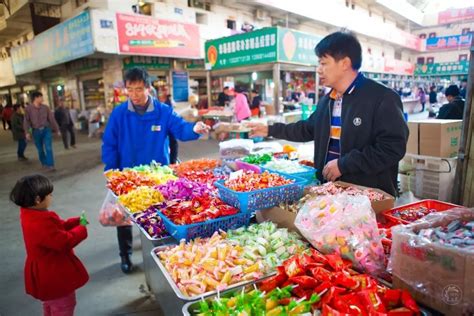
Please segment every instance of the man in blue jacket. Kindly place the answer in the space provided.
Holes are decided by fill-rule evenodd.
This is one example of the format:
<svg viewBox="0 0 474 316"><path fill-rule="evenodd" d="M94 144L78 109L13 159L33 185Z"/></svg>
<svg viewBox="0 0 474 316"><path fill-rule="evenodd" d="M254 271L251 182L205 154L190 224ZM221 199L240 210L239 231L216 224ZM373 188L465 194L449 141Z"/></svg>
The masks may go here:
<svg viewBox="0 0 474 316"><path fill-rule="evenodd" d="M154 160L164 165L169 164L169 147L167 138L169 134L182 141L197 140L200 135L209 132L209 127L201 122L195 123L188 123L175 113L172 108L149 96L150 88L150 80L147 72L141 68L132 68L126 72L124 80L129 99L115 108L110 117L103 137L102 154L102 160L105 165L105 170L132 167L142 164L148 164ZM122 226L117 228L117 233L121 259L121 268L124 273L129 273L132 269L132 264L130 258L132 251L132 226Z"/></svg>
<svg viewBox="0 0 474 316"><path fill-rule="evenodd" d="M397 195L397 181L398 163L405 155L408 136L408 128L403 115L403 108L399 95L391 89L366 77L359 71L362 60L362 51L360 43L353 34L345 32L335 32L325 37L315 48L315 52L319 59L318 73L323 84L333 90L320 99L316 110L308 119L287 125L278 123L268 126L256 123L250 124L252 136L268 136L298 142L314 141L315 148L314 159L318 179L322 181L331 181L340 180L369 187L378 188L392 195Z"/></svg>

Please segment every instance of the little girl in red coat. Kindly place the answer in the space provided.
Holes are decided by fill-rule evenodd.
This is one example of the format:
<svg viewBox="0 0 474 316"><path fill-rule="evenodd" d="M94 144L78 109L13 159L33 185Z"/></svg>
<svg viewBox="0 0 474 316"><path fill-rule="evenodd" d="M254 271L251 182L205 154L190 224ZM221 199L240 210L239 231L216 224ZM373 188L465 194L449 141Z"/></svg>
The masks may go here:
<svg viewBox="0 0 474 316"><path fill-rule="evenodd" d="M73 248L88 237L86 227L88 223L84 215L68 219L64 221L54 212L48 210L52 200L53 185L46 177L39 175L25 176L17 182L10 194L10 199L16 204L21 207L20 216L27 256L24 271L26 293L43 302L43 311L45 316L54 316L58 315L65 316L73 315L76 303L75 290L83 286L89 279L88 273L83 265L73 252Z"/></svg>

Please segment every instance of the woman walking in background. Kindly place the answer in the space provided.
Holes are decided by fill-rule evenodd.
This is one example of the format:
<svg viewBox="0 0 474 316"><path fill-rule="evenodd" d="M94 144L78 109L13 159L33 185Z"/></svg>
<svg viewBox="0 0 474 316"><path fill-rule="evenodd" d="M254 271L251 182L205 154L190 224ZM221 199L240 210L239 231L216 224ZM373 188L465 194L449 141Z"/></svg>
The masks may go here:
<svg viewBox="0 0 474 316"><path fill-rule="evenodd" d="M28 160L24 155L25 150L27 146L25 131L23 126L24 120L24 114L25 112L23 107L16 103L13 107L13 113L11 119L11 129L14 141L18 141L17 157L19 161L24 161Z"/></svg>
<svg viewBox="0 0 474 316"><path fill-rule="evenodd" d="M422 108L421 112L424 112L425 108L426 98L426 94L423 87L419 87L418 95L420 102L422 106Z"/></svg>

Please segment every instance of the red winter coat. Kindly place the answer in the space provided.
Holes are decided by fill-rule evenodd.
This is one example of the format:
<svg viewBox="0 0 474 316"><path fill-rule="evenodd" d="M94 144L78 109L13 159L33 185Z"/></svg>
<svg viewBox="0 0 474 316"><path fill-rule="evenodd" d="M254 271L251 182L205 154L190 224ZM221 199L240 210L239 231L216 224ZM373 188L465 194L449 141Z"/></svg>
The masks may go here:
<svg viewBox="0 0 474 316"><path fill-rule="evenodd" d="M89 279L88 273L83 265L73 252L73 248L83 240L87 238L87 230L85 226L79 225L79 217L71 218L65 221L61 220L57 214L51 211L45 211L21 208L21 222L27 255L24 271L26 293L40 300L48 300L60 298L83 286Z"/></svg>

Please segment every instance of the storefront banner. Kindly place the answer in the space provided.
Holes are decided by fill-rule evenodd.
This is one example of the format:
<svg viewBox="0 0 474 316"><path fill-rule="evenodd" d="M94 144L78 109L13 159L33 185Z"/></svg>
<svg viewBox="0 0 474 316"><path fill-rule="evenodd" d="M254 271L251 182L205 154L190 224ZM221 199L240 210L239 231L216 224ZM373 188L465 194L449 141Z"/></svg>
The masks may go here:
<svg viewBox="0 0 474 316"><path fill-rule="evenodd" d="M206 63L212 70L226 68L236 67L273 62L277 60L277 27L264 28L251 32L239 34L232 36L206 41L205 46L205 59Z"/></svg>
<svg viewBox="0 0 474 316"><path fill-rule="evenodd" d="M439 12L438 17L438 24L444 24L451 23L457 21L466 21L474 19L474 6L470 7L462 8L458 9L452 8L445 11Z"/></svg>
<svg viewBox="0 0 474 316"><path fill-rule="evenodd" d="M468 34L462 35L456 35L440 37L434 37L426 39L426 50L435 50L448 49L469 48L471 45L472 37L472 33Z"/></svg>
<svg viewBox="0 0 474 316"><path fill-rule="evenodd" d="M415 67L415 65L409 62L393 59L389 59L385 58L384 72L386 73L402 75L413 75Z"/></svg>
<svg viewBox="0 0 474 316"><path fill-rule="evenodd" d="M205 63L203 59L198 59L200 60L193 60L186 64L185 67L187 69L195 69L204 70L205 67Z"/></svg>
<svg viewBox="0 0 474 316"><path fill-rule="evenodd" d="M469 70L469 61L465 60L460 62L451 62L439 63L416 65L415 75L419 76L446 75L451 75L468 74Z"/></svg>
<svg viewBox="0 0 474 316"><path fill-rule="evenodd" d="M12 59L10 58L5 58L7 59L0 60L0 70L1 68L0 75L0 87L4 87L17 84L16 83L16 78L13 71Z"/></svg>
<svg viewBox="0 0 474 316"><path fill-rule="evenodd" d="M140 55L170 57L181 58L200 58L200 34L198 25L159 19L152 17L140 15L135 15L116 13L119 48L119 53L131 55Z"/></svg>
<svg viewBox="0 0 474 316"><path fill-rule="evenodd" d="M94 44L92 36L91 24L89 11L84 11L79 15L53 27L50 29L38 35L33 39L18 47L12 49L11 53L13 62L13 66L15 75L19 75L77 59L94 53Z"/></svg>
<svg viewBox="0 0 474 316"><path fill-rule="evenodd" d="M142 67L149 70L166 70L170 69L170 61L168 58L164 57L139 56L131 56L123 60L123 65L125 69L129 69L135 67Z"/></svg>
<svg viewBox="0 0 474 316"><path fill-rule="evenodd" d="M116 14L114 11L104 10L91 10L91 22L93 30L93 34L95 47L97 51L106 53L111 54L118 54L118 44L117 46L118 38L116 20Z"/></svg>
<svg viewBox="0 0 474 316"><path fill-rule="evenodd" d="M179 102L187 102L189 97L189 77L187 72L185 71L173 71L172 74L173 96L174 101Z"/></svg>
<svg viewBox="0 0 474 316"><path fill-rule="evenodd" d="M318 61L314 49L317 44L323 38L321 37L310 34L283 28L278 28L278 60L284 62L288 62L307 65L317 65Z"/></svg>

